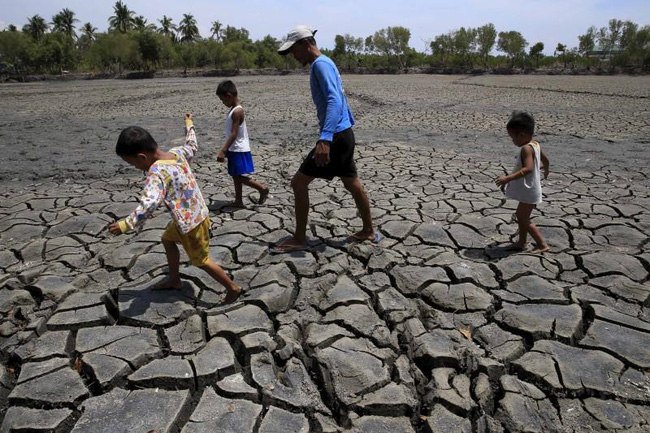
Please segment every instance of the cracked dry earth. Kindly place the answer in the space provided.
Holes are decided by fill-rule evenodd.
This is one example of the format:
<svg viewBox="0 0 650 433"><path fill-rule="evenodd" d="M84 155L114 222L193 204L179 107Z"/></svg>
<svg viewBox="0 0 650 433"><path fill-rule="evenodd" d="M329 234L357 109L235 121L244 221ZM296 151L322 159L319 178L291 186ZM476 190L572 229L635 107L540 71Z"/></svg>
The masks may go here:
<svg viewBox="0 0 650 433"><path fill-rule="evenodd" d="M81 147L96 140L105 165L74 176L78 162L53 162L62 175L29 181L29 169L11 168L13 180L5 178L0 207L0 328L2 432L192 432L359 432L645 432L650 430L650 251L650 179L642 158L606 148L604 132L576 126L561 102L566 98L600 98L606 102L586 117L611 119L600 128L611 131L620 119L606 117L626 87L611 96L599 86L567 94L558 86L539 90L548 83L530 82L542 118L552 118L568 132L546 138L554 171L543 185L545 199L534 218L553 250L549 255L507 254L500 246L516 235L512 215L516 203L506 201L491 180L510 168L513 148L500 131L509 110L495 110L469 101L494 99L493 90L514 84L506 78L477 78L469 84L456 77L345 77L358 124L358 167L372 202L374 221L384 238L378 245L345 243L345 236L361 225L353 202L340 183L315 181L311 192L310 251L269 256L267 246L287 235L293 226L293 197L287 184L315 135L306 77L255 77L242 80L252 102L250 125L257 125L253 138L259 179L272 187L268 203L229 213L217 210L233 194L229 179L214 159L215 138L221 135L221 112L215 117L207 100L185 108L177 91L162 96L164 108L196 111L200 151L193 169L212 210L211 256L247 288L239 303L218 307L224 291L199 270L183 265L183 290L154 292L148 288L165 274L165 255L158 238L170 217L160 210L139 232L118 237L108 235L106 225L131 211L140 192L142 175L119 165L111 151L125 115L139 113L140 93L170 88L210 92L216 81L153 81L148 90L139 83L107 82L4 87L0 94L12 93L17 110L1 128L4 144L17 145L10 133L22 122L36 125L35 114L49 128L38 137L25 132L23 143L50 143L66 133L58 124L73 124L66 137ZM407 102L417 109L416 95L433 85L449 103L461 97L466 107L454 108L450 118L464 118L473 133L494 137L490 158L471 149L462 153L453 145L467 139L466 131L437 136L436 125L411 137L399 111L384 110L388 96L383 83L411 95ZM645 84L627 106L641 126L622 128L613 144L641 145L648 132ZM563 147L580 134L606 156L607 163L580 160ZM64 91L117 101L94 114L60 100ZM284 126L271 127L285 109L306 125L297 133ZM148 118L154 128L169 129L180 117ZM528 96L517 82L508 104L524 103ZM391 128L396 136L410 137L409 142L391 141ZM301 95L289 94L289 87L301 85ZM181 127L168 134L178 142ZM631 164L618 166L610 162L625 159ZM46 102L33 109L36 98Z"/></svg>

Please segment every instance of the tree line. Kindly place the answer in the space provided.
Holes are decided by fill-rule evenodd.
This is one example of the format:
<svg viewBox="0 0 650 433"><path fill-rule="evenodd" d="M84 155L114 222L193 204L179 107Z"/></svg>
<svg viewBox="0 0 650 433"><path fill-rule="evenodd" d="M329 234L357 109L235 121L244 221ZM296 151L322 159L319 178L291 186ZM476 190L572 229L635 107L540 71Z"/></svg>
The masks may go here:
<svg viewBox="0 0 650 433"><path fill-rule="evenodd" d="M186 72L188 68L243 69L267 68L280 69L294 69L300 66L291 56L279 56L277 50L281 41L270 35L255 41L251 39L248 30L213 21L208 38L200 36L195 16L186 13L177 24L167 15L151 23L120 0L113 5L113 14L108 19L109 29L100 33L90 22L79 26L74 12L67 8L54 15L49 22L39 15L32 16L20 31L14 24L0 32L0 67L2 71L14 73L61 73L65 71L99 71L109 73L181 68ZM409 47L411 34L408 28L398 26L382 29L365 38L336 34L333 50L322 50L334 59L343 70L400 70L411 67L464 70L505 68L574 67L631 67L650 70L650 26L613 19L603 28L590 27L579 39L573 48L558 42L552 57L543 54L545 44L538 42L531 44L517 31L497 31L492 23L475 28L465 27L435 36L429 43L425 53Z"/></svg>

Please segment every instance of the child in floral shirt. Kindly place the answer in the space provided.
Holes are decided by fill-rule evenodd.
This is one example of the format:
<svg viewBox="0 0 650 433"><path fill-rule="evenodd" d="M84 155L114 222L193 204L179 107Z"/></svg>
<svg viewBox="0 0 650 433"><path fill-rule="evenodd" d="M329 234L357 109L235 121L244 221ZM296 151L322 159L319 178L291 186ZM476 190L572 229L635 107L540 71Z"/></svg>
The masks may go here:
<svg viewBox="0 0 650 433"><path fill-rule="evenodd" d="M162 236L162 242L165 249L169 268L169 277L154 286L153 289L180 289L182 285L179 272L180 253L176 243L181 243L192 264L204 270L227 289L227 293L223 303L235 302L241 292L241 288L232 281L219 265L212 261L209 256L209 232L210 224L207 207L191 170L189 164L198 148L192 116L187 113L185 118L186 140L184 145L172 148L167 152L161 150L155 141L145 129L133 126L125 129L121 132L116 147L116 153L129 164L147 172L144 191L140 200L140 205L125 219L108 225L112 234L122 234L144 223L162 202L172 213L172 219Z"/></svg>

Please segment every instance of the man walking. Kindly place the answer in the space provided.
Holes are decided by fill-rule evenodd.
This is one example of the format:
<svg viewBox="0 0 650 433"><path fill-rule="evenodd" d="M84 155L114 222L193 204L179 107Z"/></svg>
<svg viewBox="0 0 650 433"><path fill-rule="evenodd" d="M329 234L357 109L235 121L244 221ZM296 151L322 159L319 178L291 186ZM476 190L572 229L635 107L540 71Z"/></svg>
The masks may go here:
<svg viewBox="0 0 650 433"><path fill-rule="evenodd" d="M278 51L282 55L292 54L296 60L304 66L310 64L310 84L313 102L316 106L320 129L320 135L315 148L311 150L294 176L291 182L295 200L296 228L293 236L275 245L270 251L277 253L296 251L306 249L306 231L309 208L309 184L316 178L331 180L335 177L340 177L346 189L350 192L354 199L363 223L362 230L350 236L350 240L360 241L367 240L378 242L380 237L373 229L368 198L357 173L354 157L355 138L352 129L354 120L344 94L340 75L338 69L331 59L321 53L314 38L315 31L306 26L298 26L288 33L287 38Z"/></svg>

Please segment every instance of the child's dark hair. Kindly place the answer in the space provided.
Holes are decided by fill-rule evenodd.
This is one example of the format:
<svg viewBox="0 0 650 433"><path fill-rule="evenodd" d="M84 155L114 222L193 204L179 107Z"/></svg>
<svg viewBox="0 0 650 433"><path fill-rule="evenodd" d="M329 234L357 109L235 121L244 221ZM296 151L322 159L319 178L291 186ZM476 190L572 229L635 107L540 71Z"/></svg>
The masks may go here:
<svg viewBox="0 0 650 433"><path fill-rule="evenodd" d="M221 82L220 82L217 88L216 93L218 96L224 96L228 93L229 93L235 96L237 95L237 89L234 83L230 80L226 80Z"/></svg>
<svg viewBox="0 0 650 433"><path fill-rule="evenodd" d="M132 126L124 129L119 136L116 146L116 154L119 156L134 156L140 153L147 152L154 152L158 147L156 142L146 129L136 126Z"/></svg>
<svg viewBox="0 0 650 433"><path fill-rule="evenodd" d="M532 115L526 112L520 111L513 111L513 112L506 126L508 130L519 131L534 135L535 123L534 119Z"/></svg>

